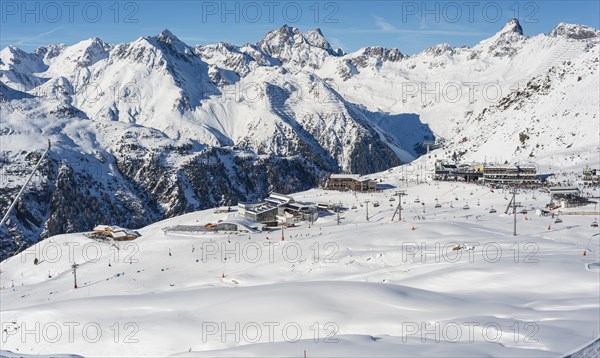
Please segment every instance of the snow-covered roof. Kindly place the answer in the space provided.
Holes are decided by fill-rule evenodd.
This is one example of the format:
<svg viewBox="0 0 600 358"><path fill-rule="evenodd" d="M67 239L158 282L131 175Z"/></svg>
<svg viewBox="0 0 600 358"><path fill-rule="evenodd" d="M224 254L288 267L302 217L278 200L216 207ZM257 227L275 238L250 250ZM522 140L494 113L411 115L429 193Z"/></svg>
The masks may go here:
<svg viewBox="0 0 600 358"><path fill-rule="evenodd" d="M119 231L125 231L127 230L118 226L102 225L98 225L94 227L93 231L108 231L112 232Z"/></svg>
<svg viewBox="0 0 600 358"><path fill-rule="evenodd" d="M308 203L292 203L287 206L287 207L293 210L301 210L312 209L316 210L317 209L317 205L316 204Z"/></svg>
<svg viewBox="0 0 600 358"><path fill-rule="evenodd" d="M276 193L271 193L268 198L264 199L268 202L276 203L277 205L290 203L294 201L293 197L287 195Z"/></svg>
<svg viewBox="0 0 600 358"><path fill-rule="evenodd" d="M120 238L126 237L128 234L124 230L120 230L118 231L114 231L111 233L113 237L117 239Z"/></svg>
<svg viewBox="0 0 600 358"><path fill-rule="evenodd" d="M331 174L330 179L348 179L357 181L362 182L366 182L372 180L372 179L367 177L361 176L358 174Z"/></svg>
<svg viewBox="0 0 600 358"><path fill-rule="evenodd" d="M360 175L358 174L331 174L330 179L351 179L358 180L360 177Z"/></svg>
<svg viewBox="0 0 600 358"><path fill-rule="evenodd" d="M553 186L548 189L552 192L555 191L579 191L579 188L575 186Z"/></svg>
<svg viewBox="0 0 600 358"><path fill-rule="evenodd" d="M274 192L269 195L269 198L273 198L283 200L287 200L291 201L295 200L291 196L277 193Z"/></svg>
<svg viewBox="0 0 600 358"><path fill-rule="evenodd" d="M489 164L489 163L484 165L484 170L485 168L506 169L514 169L518 168L523 169L535 169L537 168L535 164L531 163L519 164Z"/></svg>
<svg viewBox="0 0 600 358"><path fill-rule="evenodd" d="M228 218L228 219L221 222L221 223L228 224L234 224L245 228L250 231L259 230L263 230L266 226L265 224L258 222L249 218L237 216L237 217L232 218Z"/></svg>
<svg viewBox="0 0 600 358"><path fill-rule="evenodd" d="M270 203L256 203L254 204L242 203L237 204L247 212L249 212L255 214L260 214L278 208Z"/></svg>

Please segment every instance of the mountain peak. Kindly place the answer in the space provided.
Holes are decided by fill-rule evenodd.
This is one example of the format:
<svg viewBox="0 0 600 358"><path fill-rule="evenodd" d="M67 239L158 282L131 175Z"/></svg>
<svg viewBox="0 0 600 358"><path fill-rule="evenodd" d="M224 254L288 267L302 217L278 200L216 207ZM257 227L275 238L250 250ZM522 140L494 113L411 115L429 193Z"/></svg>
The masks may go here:
<svg viewBox="0 0 600 358"><path fill-rule="evenodd" d="M564 23L560 23L553 29L549 32L548 37L562 37L570 39L575 39L579 40L586 39L591 39L600 37L600 31L593 28L589 26L583 25L572 24Z"/></svg>
<svg viewBox="0 0 600 358"><path fill-rule="evenodd" d="M14 45L10 45L0 51L0 69L7 70L14 69L20 72L32 73L33 72L41 72L46 70L47 66L45 66L41 58L34 54L28 53L22 50L18 47Z"/></svg>
<svg viewBox="0 0 600 358"><path fill-rule="evenodd" d="M425 50L424 53L426 53L435 56L433 57L438 57L445 54L449 56L451 56L455 54L455 50L454 49L450 44L446 43L440 43L442 44L435 45Z"/></svg>
<svg viewBox="0 0 600 358"><path fill-rule="evenodd" d="M516 18L511 18L513 19L509 20L499 32L500 33L516 33L520 35L523 35L523 31L521 26L519 22Z"/></svg>
<svg viewBox="0 0 600 358"><path fill-rule="evenodd" d="M319 28L316 28L309 30L305 33L313 33L317 34L322 37L324 37L324 36L321 29Z"/></svg>
<svg viewBox="0 0 600 358"><path fill-rule="evenodd" d="M91 43L102 45L103 46L108 44L104 41L98 37L92 37L94 38L90 38Z"/></svg>
<svg viewBox="0 0 600 358"><path fill-rule="evenodd" d="M180 42L180 41L172 32L167 29L165 29L157 36L157 40L166 43Z"/></svg>
<svg viewBox="0 0 600 358"><path fill-rule="evenodd" d="M263 53L283 62L289 61L303 65L309 64L314 67L319 67L325 58L330 55L335 56L341 56L344 52L334 50L318 28L307 31L303 33L297 28L284 25L281 28L268 32L263 39L256 44L257 48Z"/></svg>
<svg viewBox="0 0 600 358"><path fill-rule="evenodd" d="M144 38L154 46L163 49L169 49L170 52L174 54L179 54L188 56L193 54L193 49L188 46L187 44L182 41L170 31L168 29L164 29L161 33L154 37Z"/></svg>
<svg viewBox="0 0 600 358"><path fill-rule="evenodd" d="M311 46L318 47L324 49L328 51L333 51L333 50L320 29L316 28L308 31L302 34L305 39Z"/></svg>
<svg viewBox="0 0 600 358"><path fill-rule="evenodd" d="M77 44L73 45L75 46L84 48L88 50L105 51L109 51L112 47L111 45L105 42L101 39L97 37L93 37L86 40L82 41Z"/></svg>
<svg viewBox="0 0 600 358"><path fill-rule="evenodd" d="M300 33L299 29L295 27L284 24L279 30L279 32L284 33Z"/></svg>
<svg viewBox="0 0 600 358"><path fill-rule="evenodd" d="M17 46L15 45L9 45L6 47L6 51L7 51L10 53L15 54L21 56L25 55L26 53Z"/></svg>
<svg viewBox="0 0 600 358"><path fill-rule="evenodd" d="M261 47L272 45L282 45L288 43L293 43L295 35L301 33L297 28L290 27L287 25L283 25L282 27L276 30L269 31L258 43Z"/></svg>

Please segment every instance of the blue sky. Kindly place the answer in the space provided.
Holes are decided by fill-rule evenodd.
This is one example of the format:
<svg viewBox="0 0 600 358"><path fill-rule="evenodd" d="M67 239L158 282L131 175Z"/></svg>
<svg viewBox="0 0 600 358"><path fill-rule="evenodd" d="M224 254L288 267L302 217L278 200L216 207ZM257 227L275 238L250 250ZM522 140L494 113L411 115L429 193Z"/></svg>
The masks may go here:
<svg viewBox="0 0 600 358"><path fill-rule="evenodd" d="M399 48L404 54L413 54L438 43L447 42L454 46L473 45L496 32L511 18L518 17L526 35L546 33L560 22L583 24L600 28L600 5L598 0L582 1L343 1L137 1L0 1L0 48L15 45L27 51L51 43L72 44L91 37L98 37L109 43L129 42L139 37L158 34L162 29L167 28L189 45L207 44L225 41L239 45L260 40L267 32L286 24L297 27L303 31L314 28L320 28L331 44L350 52L366 46L375 45Z"/></svg>

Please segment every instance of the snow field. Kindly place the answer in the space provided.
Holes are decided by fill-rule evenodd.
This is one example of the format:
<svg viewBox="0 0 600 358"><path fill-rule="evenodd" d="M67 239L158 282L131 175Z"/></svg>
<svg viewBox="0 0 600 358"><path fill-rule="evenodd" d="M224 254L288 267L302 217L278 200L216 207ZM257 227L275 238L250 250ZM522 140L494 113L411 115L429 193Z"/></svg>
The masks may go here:
<svg viewBox="0 0 600 358"><path fill-rule="evenodd" d="M335 215L321 216L310 229L307 224L285 230L285 241L281 241L281 230L258 234L165 235L161 228L174 225L214 222L228 214L214 214L210 209L159 222L138 231L143 235L135 241L118 243L119 249L89 239L80 234L61 235L42 242L27 251L2 263L2 322L6 329L5 349L31 354L65 352L90 356L112 355L151 356L178 354L217 356L301 356L306 348L309 356L354 356L475 355L562 356L598 338L599 293L598 268L600 248L589 216L567 216L562 224L554 224L552 218L536 217L534 212L518 215L518 236L512 236L512 215L503 214L506 203L503 192L464 183L405 184L391 178L387 184L407 189L402 222L390 222L397 201L388 201L394 189L372 194L356 194L317 190L294 194L298 201L342 202L347 208L338 227ZM545 194L519 193L526 208L542 206L549 199ZM368 223L361 202L368 198L381 204L370 208ZM77 270L79 289L73 289L72 261L80 264ZM73 322L72 343L69 338L69 322ZM444 207L434 209L435 197ZM37 266L31 260L45 256ZM582 255L588 240L590 251ZM413 202L417 196L425 205ZM499 211L489 215L491 206ZM52 333L62 327L57 338ZM471 209L461 209L465 202Z"/></svg>

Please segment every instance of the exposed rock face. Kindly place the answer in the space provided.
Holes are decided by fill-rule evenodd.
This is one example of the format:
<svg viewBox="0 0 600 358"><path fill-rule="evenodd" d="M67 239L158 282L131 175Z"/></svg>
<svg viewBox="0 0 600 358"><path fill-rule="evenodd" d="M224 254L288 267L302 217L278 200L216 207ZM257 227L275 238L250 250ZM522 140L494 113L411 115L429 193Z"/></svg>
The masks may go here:
<svg viewBox="0 0 600 358"><path fill-rule="evenodd" d="M588 26L562 23L561 23L549 32L548 36L553 37L562 37L566 38L579 40L586 39L598 39L600 36L600 31Z"/></svg>
<svg viewBox="0 0 600 358"><path fill-rule="evenodd" d="M411 57L396 49L371 46L349 54L333 49L319 29L303 32L287 25L270 32L257 43L238 46L226 43L190 47L169 31L112 46L95 37L70 46L48 45L29 54L13 46L0 50L0 163L3 174L0 189L0 210L4 212L21 187L48 139L52 140L52 151L10 218L7 228L1 229L3 256L49 235L89 230L98 223L114 224L134 229L164 218L219 205L261 199L271 191L288 193L315 187L328 172L376 173L412 160L424 152L423 142L444 136L449 150L474 156L499 152L494 143L519 146L509 152L530 157L549 150L543 143L560 143L571 149L597 142L597 102L592 96L598 89L598 31L585 26L559 24L548 36L526 37L517 20L511 20L497 33L472 48L439 44ZM482 86L495 83L504 93L495 103L481 97ZM468 90L453 98L451 91L465 83L478 83L473 101ZM546 132L527 123L543 120ZM581 93L581 104L570 100L570 93ZM537 68L526 68L532 61Z"/></svg>
<svg viewBox="0 0 600 358"><path fill-rule="evenodd" d="M302 158L254 157L228 149L213 148L191 156L175 168L167 160L187 151L187 148L169 148L159 151L124 142L116 145L114 155L103 159L116 169L113 178L108 178L102 173L107 167L99 161L91 159L83 168L72 163L51 158L42 165L41 173L31 187L18 203L6 228L0 232L2 243L2 260L18 249L47 237L63 233L89 231L98 223L111 223L130 228L138 228L163 218L217 206L221 204L234 205L239 201L259 200L274 191L287 193L314 187L325 173L313 164ZM5 210L16 195L18 188L0 188L0 206ZM28 175L30 161L23 158L23 162L12 162L11 167L22 166L22 171L12 171L13 175Z"/></svg>

